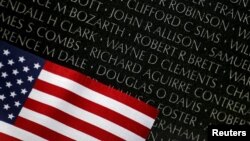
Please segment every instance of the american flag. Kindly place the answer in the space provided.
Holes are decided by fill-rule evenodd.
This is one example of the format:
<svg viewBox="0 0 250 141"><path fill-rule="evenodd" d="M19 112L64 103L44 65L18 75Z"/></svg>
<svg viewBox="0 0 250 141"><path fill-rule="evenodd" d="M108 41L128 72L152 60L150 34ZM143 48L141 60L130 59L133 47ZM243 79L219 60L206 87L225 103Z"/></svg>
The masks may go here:
<svg viewBox="0 0 250 141"><path fill-rule="evenodd" d="M0 41L0 140L29 140L33 141L48 140L58 140L62 141L71 140L79 140L90 141L94 140L113 141L125 140L132 141L138 141L146 139L158 113L158 110L134 98L94 80L80 73L58 65L15 47L5 42Z"/></svg>

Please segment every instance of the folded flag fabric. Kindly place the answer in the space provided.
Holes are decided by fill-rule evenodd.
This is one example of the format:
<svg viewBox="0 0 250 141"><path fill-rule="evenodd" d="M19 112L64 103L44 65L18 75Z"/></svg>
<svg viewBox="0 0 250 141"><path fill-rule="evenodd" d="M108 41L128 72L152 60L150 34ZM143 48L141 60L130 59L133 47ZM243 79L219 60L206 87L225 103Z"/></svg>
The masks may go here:
<svg viewBox="0 0 250 141"><path fill-rule="evenodd" d="M0 41L0 140L18 140L37 141L44 140L61 141L74 140L93 141L91 140L114 141L124 140L133 141L138 141L146 139L158 113L158 110L134 98L94 80L80 73L56 64L24 51L5 42Z"/></svg>

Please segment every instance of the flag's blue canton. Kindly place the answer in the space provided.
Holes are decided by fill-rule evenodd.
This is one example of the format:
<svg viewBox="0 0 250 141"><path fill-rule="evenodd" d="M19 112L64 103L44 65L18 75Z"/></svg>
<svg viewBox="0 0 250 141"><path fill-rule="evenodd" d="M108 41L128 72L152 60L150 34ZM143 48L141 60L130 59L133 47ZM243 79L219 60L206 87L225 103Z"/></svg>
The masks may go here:
<svg viewBox="0 0 250 141"><path fill-rule="evenodd" d="M18 115L31 90L33 85L41 70L44 64L44 60L36 56L22 50L6 43L7 42L0 41L0 120L10 123L13 123Z"/></svg>

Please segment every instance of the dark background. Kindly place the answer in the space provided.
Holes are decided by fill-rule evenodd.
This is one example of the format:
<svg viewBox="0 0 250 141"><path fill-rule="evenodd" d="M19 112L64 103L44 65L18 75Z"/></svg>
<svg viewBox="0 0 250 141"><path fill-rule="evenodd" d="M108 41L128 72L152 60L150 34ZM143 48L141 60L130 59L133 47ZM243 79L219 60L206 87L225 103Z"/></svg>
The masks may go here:
<svg viewBox="0 0 250 141"><path fill-rule="evenodd" d="M19 44L8 41L10 43L42 57L57 63L71 68L88 75L97 80L142 100L146 102L150 100L156 101L148 104L157 107L161 104L166 106L168 105L175 109L179 109L197 117L197 122L195 127L187 125L182 122L160 113L156 121L148 140L151 141L155 140L164 141L181 140L179 141L194 140L201 141L206 140L207 132L207 126L211 124L218 124L220 121L209 118L209 114L214 107L241 118L249 121L249 113L245 116L239 114L217 106L213 103L201 100L196 98L191 94L185 94L177 90L172 87L168 87L141 76L141 74L135 74L131 72L94 58L89 55L90 51L94 47L105 50L126 60L130 60L142 65L144 70L151 69L160 71L167 76L171 76L187 82L193 85L191 90L192 94L196 87L201 87L219 95L225 95L225 90L227 85L232 84L249 92L249 86L245 86L241 83L229 79L229 70L236 70L249 76L249 72L235 67L226 62L208 56L208 51L202 50L196 51L192 49L183 47L179 44L165 40L160 37L117 20L107 18L110 12L114 7L123 11L131 14L144 20L153 22L155 27L162 26L184 35L187 35L202 43L201 48L205 48L209 49L215 47L220 50L229 54L241 57L249 60L249 56L243 55L230 49L229 39L234 39L244 43L249 44L249 39L243 39L237 35L237 31L238 27L243 27L250 31L249 25L241 22L237 20L213 11L216 1L205 1L205 6L198 5L194 3L196 1L180 0L175 1L184 3L187 6L193 7L194 9L214 15L230 23L230 28L226 31L212 27L202 22L183 15L164 7L159 6L158 1L156 0L139 1L144 3L163 10L167 13L178 16L183 22L187 21L191 21L196 24L202 26L210 31L216 32L222 34L221 41L217 44L203 38L197 37L192 34L186 32L181 28L172 26L147 16L128 9L125 4L127 0L122 1L116 0L110 1L100 0L103 4L99 11L86 7L82 7L75 3L70 2L69 0L59 1L52 1L54 6L56 2L77 8L85 11L90 14L94 14L98 18L106 19L119 25L127 29L123 37L118 36L114 34L71 18L58 12L53 11L53 9L46 9L30 1L18 0L30 7L44 11L45 15L51 14L56 16L61 20L68 19L74 23L74 26L80 26L88 28L93 31L99 33L96 42L82 38L78 36L70 34L61 30L59 26L54 27L35 20L26 15L16 13L8 8L1 8L0 12L9 15L14 15L20 18L24 19L23 25L27 26L29 22L34 22L34 28L43 26L58 33L62 36L68 36L81 41L81 46L79 50L75 51L70 48L63 47L54 42L39 38L35 32L27 33L22 29L18 29L6 23L0 22L0 27L8 29L28 38L32 38L41 41L41 46L48 46L56 49L57 55L62 49L72 55L79 56L88 60L87 66L83 69L66 62L61 61L54 57L37 52ZM159 63L151 65L145 61L141 61L128 55L125 55L117 51L105 47L105 42L108 37L131 45L139 49L146 51L147 55L153 53L158 56L160 60L164 59L168 59L175 63L178 63L188 68L196 70L202 73L219 79L214 89L197 82L192 81L184 77L162 70ZM201 110L196 112L176 104L170 103L165 99L160 99L156 96L154 90L151 94L147 94L139 90L129 87L125 84L118 83L114 80L110 80L105 77L96 74L99 64L111 69L123 75L133 76L141 83L153 84L157 88L162 87L166 89L168 95L175 93L183 97L202 103ZM177 48L204 58L222 65L223 69L218 73L213 73L182 61L178 60L177 56L167 56L164 54L137 44L132 40L137 32L139 32L150 37L164 42ZM245 7L241 5L234 4L230 1L218 1L223 3L229 7L249 15L249 5ZM240 100L236 97L229 97L246 105L249 109L249 101ZM174 126L178 126L181 132L173 132ZM198 139L192 138L192 132L194 136L199 135ZM106 7L108 12L103 12ZM170 4L170 0L167 1L166 4ZM210 7L208 3L213 3ZM224 43L225 39L229 43ZM224 74L222 70L227 70ZM207 108L208 112L203 111ZM128 36L128 30L131 36ZM236 30L231 29L233 26ZM103 41L99 41L102 37Z"/></svg>

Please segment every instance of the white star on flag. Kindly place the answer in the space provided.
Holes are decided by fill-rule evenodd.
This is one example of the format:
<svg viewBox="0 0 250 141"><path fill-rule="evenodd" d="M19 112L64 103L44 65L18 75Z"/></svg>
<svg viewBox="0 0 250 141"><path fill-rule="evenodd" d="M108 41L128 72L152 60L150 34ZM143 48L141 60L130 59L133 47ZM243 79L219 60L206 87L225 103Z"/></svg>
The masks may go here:
<svg viewBox="0 0 250 141"><path fill-rule="evenodd" d="M17 84L20 85L23 83L22 79L17 79Z"/></svg>
<svg viewBox="0 0 250 141"><path fill-rule="evenodd" d="M7 104L5 104L4 107L5 110L7 110L11 107Z"/></svg>
<svg viewBox="0 0 250 141"><path fill-rule="evenodd" d="M21 93L25 95L27 92L27 90L25 89L21 89Z"/></svg>
<svg viewBox="0 0 250 141"><path fill-rule="evenodd" d="M0 69L4 66L1 61L0 64Z"/></svg>
<svg viewBox="0 0 250 141"><path fill-rule="evenodd" d="M16 101L15 104L16 107L19 107L21 105L19 101Z"/></svg>
<svg viewBox="0 0 250 141"><path fill-rule="evenodd" d="M14 98L16 95L16 93L15 92L11 92L10 95L10 96Z"/></svg>
<svg viewBox="0 0 250 141"><path fill-rule="evenodd" d="M20 72L16 69L14 69L12 72L12 74L16 75Z"/></svg>
<svg viewBox="0 0 250 141"><path fill-rule="evenodd" d="M8 55L10 54L9 50L5 49L7 50L3 50L3 55L9 56Z"/></svg>
<svg viewBox="0 0 250 141"><path fill-rule="evenodd" d="M6 98L3 94L1 95L0 96L0 100L4 101L5 97Z"/></svg>
<svg viewBox="0 0 250 141"><path fill-rule="evenodd" d="M28 76L28 79L26 79L30 82L31 82L35 79L31 76Z"/></svg>
<svg viewBox="0 0 250 141"><path fill-rule="evenodd" d="M2 73L1 77L5 78L9 75L5 72L2 72Z"/></svg>
<svg viewBox="0 0 250 141"><path fill-rule="evenodd" d="M22 63L26 60L25 59L22 55L21 58L20 56L18 61Z"/></svg>
<svg viewBox="0 0 250 141"><path fill-rule="evenodd" d="M9 114L8 118L11 119L15 118L14 117L14 115L13 114Z"/></svg>
<svg viewBox="0 0 250 141"><path fill-rule="evenodd" d="M26 72L28 72L30 70L28 66L24 66L26 67L23 67L23 71Z"/></svg>
<svg viewBox="0 0 250 141"><path fill-rule="evenodd" d="M41 67L39 63L35 63L34 66L35 69L39 69Z"/></svg>
<svg viewBox="0 0 250 141"><path fill-rule="evenodd" d="M11 65L11 67L14 63L15 62L11 59L9 60L8 61L8 65Z"/></svg>
<svg viewBox="0 0 250 141"><path fill-rule="evenodd" d="M10 88L11 86L12 88L12 83L10 82L6 82L6 87Z"/></svg>

